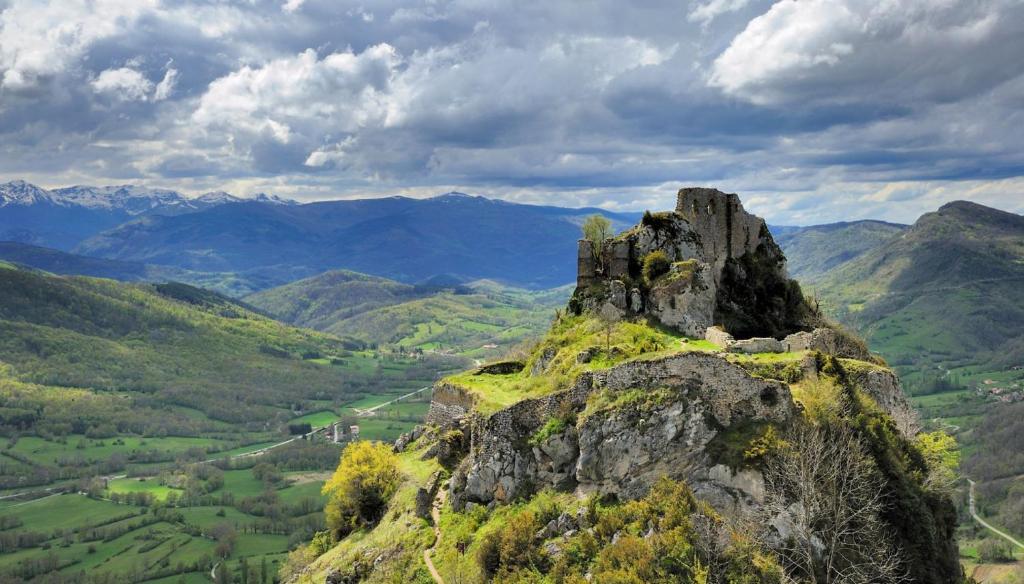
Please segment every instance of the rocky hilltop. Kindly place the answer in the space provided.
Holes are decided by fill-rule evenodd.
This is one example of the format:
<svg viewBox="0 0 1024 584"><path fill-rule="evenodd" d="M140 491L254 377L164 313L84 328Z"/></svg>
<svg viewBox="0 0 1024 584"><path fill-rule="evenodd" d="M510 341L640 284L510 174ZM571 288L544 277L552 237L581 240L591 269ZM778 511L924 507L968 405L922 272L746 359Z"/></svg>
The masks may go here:
<svg viewBox="0 0 1024 584"><path fill-rule="evenodd" d="M499 531L510 517L551 516L550 522L521 544L536 551L528 566L490 550L487 538L452 534L457 541L433 545L453 575L467 569L500 581L580 581L549 576L547 569L599 582L607 559L633 527L602 527L602 513L625 513L662 500L666 480L676 481L697 498L687 522L694 561L710 567L705 582L745 581L916 582L949 583L962 581L953 534L957 518L950 499L935 477L944 469L920 447L921 438L897 377L860 342L825 322L786 274L785 258L761 219L746 212L736 196L711 189L681 189L674 212L646 213L640 224L603 242L580 241L577 288L567 309L529 354L446 378L436 385L426 424L394 445L401 456L438 465L429 481L417 483L416 514L426 518L437 493L442 527L473 525L481 534ZM657 551L663 536L656 522L635 526L635 536ZM333 565L343 576L336 559L368 554L366 543L342 544ZM467 548L480 562L465 561ZM386 563L386 552L372 561Z"/></svg>

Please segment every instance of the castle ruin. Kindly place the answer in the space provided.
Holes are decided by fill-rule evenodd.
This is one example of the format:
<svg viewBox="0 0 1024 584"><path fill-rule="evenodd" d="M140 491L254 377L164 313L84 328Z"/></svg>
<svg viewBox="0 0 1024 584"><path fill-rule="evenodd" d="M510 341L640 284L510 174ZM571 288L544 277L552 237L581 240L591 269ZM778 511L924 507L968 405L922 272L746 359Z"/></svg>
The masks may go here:
<svg viewBox="0 0 1024 584"><path fill-rule="evenodd" d="M709 188L690 187L679 190L674 211L645 214L640 224L604 242L579 241L577 287L570 305L572 312L595 311L610 305L623 316L646 316L690 336L703 337L708 327L719 325L737 338L764 337L780 338L799 331L811 329L810 312L797 284L786 276L785 256L772 238L763 219L745 211L738 196ZM654 252L662 252L671 264L668 271L649 282L642 273L645 259Z"/></svg>

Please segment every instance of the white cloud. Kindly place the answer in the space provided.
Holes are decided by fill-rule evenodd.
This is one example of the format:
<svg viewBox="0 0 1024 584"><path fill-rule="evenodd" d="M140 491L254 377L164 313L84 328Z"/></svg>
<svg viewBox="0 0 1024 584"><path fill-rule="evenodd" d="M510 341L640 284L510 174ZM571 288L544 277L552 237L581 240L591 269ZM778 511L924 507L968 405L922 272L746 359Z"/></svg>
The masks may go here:
<svg viewBox="0 0 1024 584"><path fill-rule="evenodd" d="M44 2L16 0L0 12L0 89L16 91L33 89L43 80L61 73L74 66L87 48L97 41L111 37L131 27L140 16L156 8L158 0L55 0Z"/></svg>
<svg viewBox="0 0 1024 584"><path fill-rule="evenodd" d="M330 196L459 190L565 204L596 204L617 209L659 208L681 182L714 185L741 193L774 221L809 222L867 214L902 217L964 189L987 192L992 201L1018 201L1019 183L1004 182L1024 169L1024 107L1024 2L1008 0L650 0L640 11L626 1L592 0L584 13L570 0L520 4L487 0L432 0L413 7L401 0L290 0L227 2L215 0L0 0L0 120L0 174L59 182L174 180L210 191L246 183L254 189Z"/></svg>
<svg viewBox="0 0 1024 584"><path fill-rule="evenodd" d="M710 24L713 20L722 15L740 10L746 7L750 2L750 0L708 0L706 3L699 4L692 9L688 15L688 20L692 22L698 22L705 25Z"/></svg>
<svg viewBox="0 0 1024 584"><path fill-rule="evenodd" d="M289 144L295 136L309 142L327 136L351 133L369 124L380 123L387 113L387 94L401 58L391 45L378 44L358 54L348 51L332 53L321 59L314 50L308 49L297 55L273 60L260 67L244 67L211 83L191 118L202 128L221 135L233 145L243 147L252 142L268 137L281 144Z"/></svg>
<svg viewBox="0 0 1024 584"><path fill-rule="evenodd" d="M141 101L146 100L148 95L153 88L153 83L146 79L139 71L126 67L104 70L91 84L95 92L111 95L118 99L126 101Z"/></svg>
<svg viewBox="0 0 1024 584"><path fill-rule="evenodd" d="M789 101L823 100L835 103L894 100L942 100L991 88L1020 70L1013 57L1024 48L1024 5L1015 0L992 0L981 2L962 0L885 0L779 0L764 14L752 20L713 63L708 83L727 92L759 104L785 103Z"/></svg>
<svg viewBox="0 0 1024 584"><path fill-rule="evenodd" d="M152 97L153 101L162 101L168 99L174 90L178 77L178 71L173 68L168 68L162 80L157 85Z"/></svg>

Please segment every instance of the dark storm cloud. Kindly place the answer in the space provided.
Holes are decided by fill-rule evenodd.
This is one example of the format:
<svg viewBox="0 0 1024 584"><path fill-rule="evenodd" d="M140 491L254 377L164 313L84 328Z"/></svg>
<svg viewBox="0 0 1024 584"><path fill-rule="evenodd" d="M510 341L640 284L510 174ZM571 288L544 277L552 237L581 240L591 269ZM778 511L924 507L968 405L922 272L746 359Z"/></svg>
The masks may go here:
<svg viewBox="0 0 1024 584"><path fill-rule="evenodd" d="M312 198L406 193L423 196L449 187L531 202L606 205L613 208L664 207L680 183L711 183L747 195L748 206L780 224L860 217L865 213L906 221L944 197L962 196L1020 211L1024 163L1019 132L1024 93L1024 7L1015 1L707 0L687 2L487 2L459 0L429 2L297 0L247 2L128 0L0 1L0 171L8 178L25 178L49 185L131 179L156 185L201 190L267 191Z"/></svg>

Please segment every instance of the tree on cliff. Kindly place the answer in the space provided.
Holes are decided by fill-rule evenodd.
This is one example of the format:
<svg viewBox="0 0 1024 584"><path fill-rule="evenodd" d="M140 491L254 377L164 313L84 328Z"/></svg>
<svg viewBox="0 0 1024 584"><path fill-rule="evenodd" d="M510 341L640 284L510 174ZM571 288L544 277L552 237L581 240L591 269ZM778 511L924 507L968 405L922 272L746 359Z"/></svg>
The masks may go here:
<svg viewBox="0 0 1024 584"><path fill-rule="evenodd" d="M806 423L798 425L789 432L783 447L768 459L765 470L766 498L763 510L769 530L766 540L778 553L786 570L796 578L817 584L850 584L895 583L907 580L906 570L881 515L884 508L885 494L882 480L872 462L862 441L846 425L825 423L819 426Z"/></svg>
<svg viewBox="0 0 1024 584"><path fill-rule="evenodd" d="M612 236L611 222L608 219L600 215L595 214L587 218L582 227L584 239L590 241L593 247L595 258L601 259L603 243L606 239Z"/></svg>
<svg viewBox="0 0 1024 584"><path fill-rule="evenodd" d="M339 464L331 479L326 482L321 492L329 497L325 510L328 526L336 536L343 536L360 527L374 523L383 515L387 504L398 488L401 477L396 456L387 445L366 441L357 441L349 444L344 450Z"/></svg>

